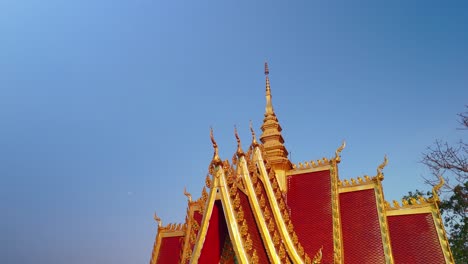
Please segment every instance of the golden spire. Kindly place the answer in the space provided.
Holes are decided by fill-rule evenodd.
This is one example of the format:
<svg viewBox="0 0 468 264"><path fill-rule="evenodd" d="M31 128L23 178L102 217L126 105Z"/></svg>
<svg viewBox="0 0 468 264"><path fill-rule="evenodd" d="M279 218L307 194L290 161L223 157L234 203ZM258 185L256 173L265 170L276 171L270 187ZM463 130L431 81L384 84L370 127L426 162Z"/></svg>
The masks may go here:
<svg viewBox="0 0 468 264"><path fill-rule="evenodd" d="M260 137L261 142L263 143L266 154L267 159L275 170L281 169L286 171L292 168L292 165L288 158L288 152L284 145L284 140L281 133L282 129L279 123L273 108L272 104L272 100L269 76L269 70L268 65L269 64L265 63L266 87L266 105L263 123L261 127L263 133Z"/></svg>
<svg viewBox="0 0 468 264"><path fill-rule="evenodd" d="M271 93L269 77L269 70L267 62L265 62L265 71L264 71L266 78L266 114L273 114L274 112L271 99L272 98Z"/></svg>
<svg viewBox="0 0 468 264"><path fill-rule="evenodd" d="M210 127L210 138L212 142L214 150L213 161L216 163L221 163L221 160L219 156L217 143L216 142L214 138L213 131L212 127L211 129Z"/></svg>

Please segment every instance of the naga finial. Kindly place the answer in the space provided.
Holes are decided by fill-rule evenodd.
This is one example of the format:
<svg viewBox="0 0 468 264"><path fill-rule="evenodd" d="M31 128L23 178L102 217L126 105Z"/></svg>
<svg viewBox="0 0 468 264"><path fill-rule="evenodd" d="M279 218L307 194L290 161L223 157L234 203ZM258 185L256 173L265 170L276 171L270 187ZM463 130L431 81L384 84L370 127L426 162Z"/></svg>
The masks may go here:
<svg viewBox="0 0 468 264"><path fill-rule="evenodd" d="M184 188L184 194L188 199L189 202L192 202L192 197L190 193L188 192L187 191L185 186Z"/></svg>
<svg viewBox="0 0 468 264"><path fill-rule="evenodd" d="M234 131L237 143L237 155L240 156L244 154L244 153L241 146L241 142L238 134L237 128L238 127L234 126Z"/></svg>
<svg viewBox="0 0 468 264"><path fill-rule="evenodd" d="M253 128L252 122L251 119L249 125L252 136L252 144L253 146L257 146L258 145L258 141L257 143L255 132Z"/></svg>
<svg viewBox="0 0 468 264"><path fill-rule="evenodd" d="M384 157L384 161L378 166L377 171L377 176L379 180L383 180L384 178L383 172L382 171L387 164L388 164L388 159L386 154Z"/></svg>
<svg viewBox="0 0 468 264"><path fill-rule="evenodd" d="M443 186L445 183L445 182L444 178L440 175L438 175L439 179L439 183L433 187L432 191L434 199L436 202L440 201L439 197L438 192Z"/></svg>
<svg viewBox="0 0 468 264"><path fill-rule="evenodd" d="M218 146L214 138L213 132L213 128L211 126L210 131L210 138L212 142L214 150L213 161L217 163L221 162L221 160L219 156L218 150Z"/></svg>
<svg viewBox="0 0 468 264"><path fill-rule="evenodd" d="M160 218L160 217L157 216L156 212L154 212L154 217L153 215L154 220L158 223L158 227L162 227L162 222Z"/></svg>
<svg viewBox="0 0 468 264"><path fill-rule="evenodd" d="M340 154L346 146L346 143L344 139L341 145L341 146L338 147L335 152L335 159L338 163L341 159Z"/></svg>

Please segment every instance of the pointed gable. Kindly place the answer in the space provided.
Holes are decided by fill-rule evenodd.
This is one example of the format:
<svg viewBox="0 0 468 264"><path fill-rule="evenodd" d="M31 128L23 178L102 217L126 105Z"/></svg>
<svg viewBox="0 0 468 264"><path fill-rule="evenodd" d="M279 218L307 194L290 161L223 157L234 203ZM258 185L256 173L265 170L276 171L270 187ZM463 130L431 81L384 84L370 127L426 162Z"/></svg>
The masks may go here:
<svg viewBox="0 0 468 264"><path fill-rule="evenodd" d="M226 242L227 234L227 226L223 211L222 205L220 201L216 201L213 207L211 215L209 222L208 230L204 239L203 248L202 248L200 257L198 261L200 263L204 263L209 264L211 263L216 264L220 262L223 247Z"/></svg>

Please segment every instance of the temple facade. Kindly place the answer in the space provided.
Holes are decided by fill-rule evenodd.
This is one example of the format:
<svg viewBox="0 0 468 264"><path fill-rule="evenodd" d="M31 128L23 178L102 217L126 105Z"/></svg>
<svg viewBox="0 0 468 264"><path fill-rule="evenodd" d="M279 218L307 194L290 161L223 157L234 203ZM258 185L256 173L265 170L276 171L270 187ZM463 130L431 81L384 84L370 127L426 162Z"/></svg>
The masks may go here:
<svg viewBox="0 0 468 264"><path fill-rule="evenodd" d="M339 178L338 169L345 142L336 149L334 156L294 164L290 162L281 132L281 127L272 105L268 65L265 63L266 87L266 107L259 142L251 125L252 138L249 148L243 151L238 134L234 131L238 146L231 160L221 160L218 154L218 147L211 131L211 137L214 153L200 198L193 200L190 194L184 191L188 201L185 223L163 225L161 219L155 214L158 227L150 264L193 263L209 264L226 263L400 263L454 263L438 206L439 201L438 192L444 181L433 188L433 198L427 199L422 197L408 200L388 202L384 199L382 182L384 178L383 170L387 163L387 158L377 167L375 175L346 179Z"/></svg>

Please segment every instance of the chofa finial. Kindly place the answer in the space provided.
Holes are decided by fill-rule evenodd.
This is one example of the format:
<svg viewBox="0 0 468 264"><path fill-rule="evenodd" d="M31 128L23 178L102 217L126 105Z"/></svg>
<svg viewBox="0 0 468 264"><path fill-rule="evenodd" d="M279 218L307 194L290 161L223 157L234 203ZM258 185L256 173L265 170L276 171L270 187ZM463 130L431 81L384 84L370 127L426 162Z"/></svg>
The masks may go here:
<svg viewBox="0 0 468 264"><path fill-rule="evenodd" d="M242 151L241 143L238 133L237 128L238 127L234 126L234 131L237 143L237 155L239 156L244 154L243 149Z"/></svg>
<svg viewBox="0 0 468 264"><path fill-rule="evenodd" d="M433 187L432 191L435 202L439 202L440 200L438 193L438 191L442 188L445 183L445 182L444 178L440 175L438 175L439 179L439 183Z"/></svg>
<svg viewBox="0 0 468 264"><path fill-rule="evenodd" d="M158 227L162 227L162 223L161 219L157 216L156 212L154 212L154 220L158 223Z"/></svg>
<svg viewBox="0 0 468 264"><path fill-rule="evenodd" d="M384 157L384 161L378 166L377 171L377 176L379 180L383 180L384 178L383 172L382 171L387 164L388 164L388 159L386 154Z"/></svg>
<svg viewBox="0 0 468 264"><path fill-rule="evenodd" d="M188 192L187 191L185 186L184 188L184 194L188 199L189 202L192 202L192 197L190 193Z"/></svg>
<svg viewBox="0 0 468 264"><path fill-rule="evenodd" d="M257 146L258 145L258 141L257 143L255 132L253 128L252 122L250 119L249 125L252 136L252 144L253 146Z"/></svg>
<svg viewBox="0 0 468 264"><path fill-rule="evenodd" d="M343 140L342 145L340 147L339 146L335 152L335 160L338 162L342 161L341 160L341 156L340 155L343 150L346 146L346 144L345 140Z"/></svg>
<svg viewBox="0 0 468 264"><path fill-rule="evenodd" d="M210 131L210 138L212 142L214 150L213 161L217 163L221 162L221 160L219 156L217 143L216 142L214 138L213 132L213 128L211 126Z"/></svg>

